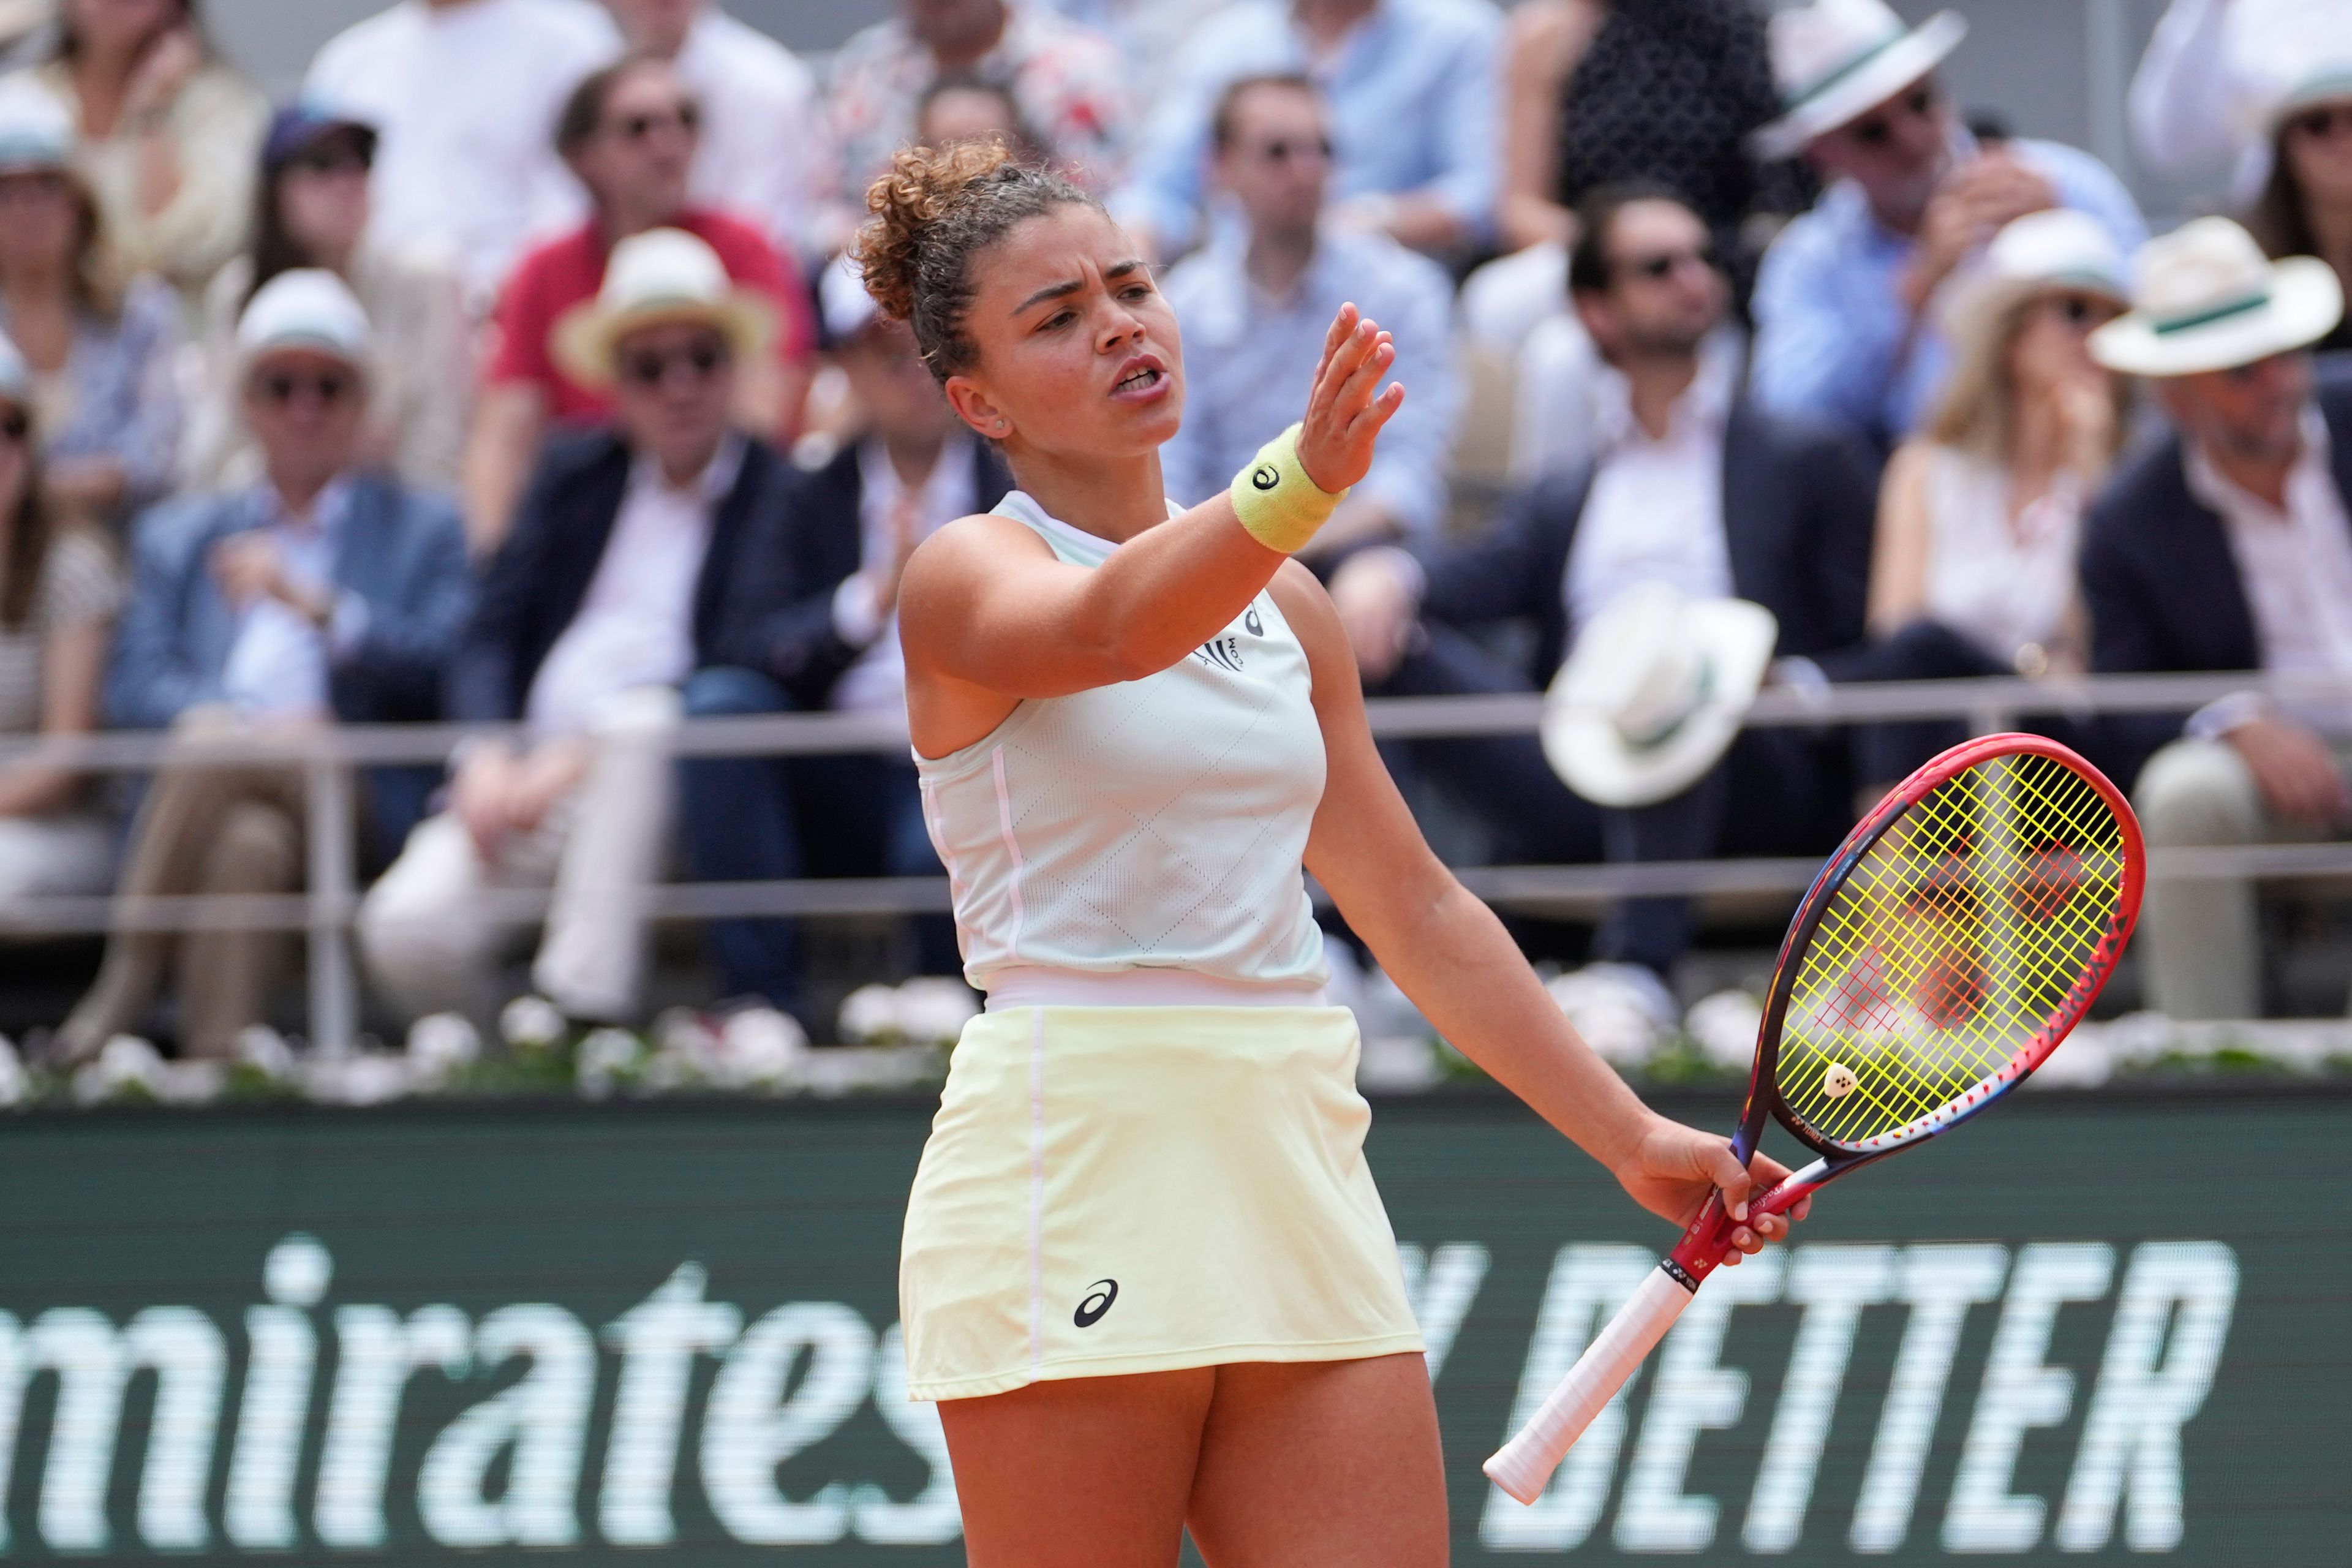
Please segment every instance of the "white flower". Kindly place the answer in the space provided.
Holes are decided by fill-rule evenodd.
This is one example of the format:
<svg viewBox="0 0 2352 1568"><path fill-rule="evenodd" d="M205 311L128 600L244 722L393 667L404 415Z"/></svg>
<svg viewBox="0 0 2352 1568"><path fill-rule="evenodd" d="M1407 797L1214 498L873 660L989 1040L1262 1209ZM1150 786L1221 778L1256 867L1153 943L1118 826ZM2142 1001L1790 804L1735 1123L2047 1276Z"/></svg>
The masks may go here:
<svg viewBox="0 0 2352 1568"><path fill-rule="evenodd" d="M631 1031L609 1027L593 1030L581 1043L578 1055L577 1085L583 1094L594 1100L609 1097L623 1076L636 1070L646 1055L642 1043Z"/></svg>
<svg viewBox="0 0 2352 1568"><path fill-rule="evenodd" d="M405 1055L371 1050L343 1058L314 1058L305 1065L306 1089L313 1100L363 1107L402 1098L416 1087L415 1072Z"/></svg>
<svg viewBox="0 0 2352 1568"><path fill-rule="evenodd" d="M735 1012L724 1021L722 1037L723 1053L712 1077L727 1088L782 1084L793 1079L809 1048L805 1034L794 1018L772 1008L755 1007Z"/></svg>
<svg viewBox="0 0 2352 1568"><path fill-rule="evenodd" d="M693 1060L711 1059L719 1047L719 1037L705 1014L686 1007L674 1007L664 1012L655 1021L653 1037L661 1048L680 1053Z"/></svg>
<svg viewBox="0 0 2352 1568"><path fill-rule="evenodd" d="M20 1057L14 1045L4 1036L0 1036L0 1109L20 1104L29 1091L29 1079Z"/></svg>
<svg viewBox="0 0 2352 1568"><path fill-rule="evenodd" d="M564 1015L551 1002L532 994L513 999L500 1012L499 1025L501 1037L509 1045L520 1048L542 1048L561 1041L568 1028Z"/></svg>
<svg viewBox="0 0 2352 1568"><path fill-rule="evenodd" d="M837 1016L836 1032L843 1042L856 1044L873 1043L898 1037L902 1030L898 989L876 983L857 988L845 998Z"/></svg>
<svg viewBox="0 0 2352 1568"><path fill-rule="evenodd" d="M1654 1055L1664 1037L1675 1026L1676 1014L1671 996L1652 972L1636 965L1600 962L1548 982L1547 991L1581 1037L1601 1058L1621 1068L1640 1067Z"/></svg>
<svg viewBox="0 0 2352 1568"><path fill-rule="evenodd" d="M200 1105L216 1099L226 1085L227 1063L215 1059L191 1059L159 1063L152 1086L153 1092L164 1102L176 1105Z"/></svg>
<svg viewBox="0 0 2352 1568"><path fill-rule="evenodd" d="M1761 1005L1748 991L1730 988L1707 996L1693 1005L1685 1020L1685 1030L1691 1036L1702 1058L1712 1065L1734 1071L1748 1069L1753 1062L1762 1015Z"/></svg>
<svg viewBox="0 0 2352 1568"><path fill-rule="evenodd" d="M405 1049L407 1060L419 1084L438 1085L478 1060L482 1047L478 1031L469 1020L457 1014L440 1013L419 1018L409 1030Z"/></svg>
<svg viewBox="0 0 2352 1568"><path fill-rule="evenodd" d="M235 1041L235 1058L237 1062L259 1072L275 1082L282 1082L293 1076L296 1067L295 1054L285 1037L266 1025L254 1024L240 1031Z"/></svg>
<svg viewBox="0 0 2352 1568"><path fill-rule="evenodd" d="M75 1072L72 1093L79 1103L92 1104L110 1099L134 1085L156 1095L163 1061L151 1042L134 1036L118 1035L108 1040L97 1058Z"/></svg>
<svg viewBox="0 0 2352 1568"><path fill-rule="evenodd" d="M910 1042L951 1046L959 1039L967 1023L980 1012L979 999L961 977L940 976L910 978L897 989L897 1013L899 1034Z"/></svg>

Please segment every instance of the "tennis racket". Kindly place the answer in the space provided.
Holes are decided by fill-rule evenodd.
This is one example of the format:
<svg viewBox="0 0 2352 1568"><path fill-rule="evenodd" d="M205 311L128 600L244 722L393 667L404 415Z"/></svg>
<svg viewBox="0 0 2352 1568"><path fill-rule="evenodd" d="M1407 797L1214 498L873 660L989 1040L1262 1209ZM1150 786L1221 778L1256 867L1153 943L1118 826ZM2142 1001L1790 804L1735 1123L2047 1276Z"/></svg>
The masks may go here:
<svg viewBox="0 0 2352 1568"><path fill-rule="evenodd" d="M1486 1474L1521 1503L1534 1503L1569 1448L1640 1365L1728 1253L1737 1224L1781 1212L1834 1179L1950 1129L2014 1089L2059 1045L2102 990L2131 934L2146 879L2143 838L2127 803L2109 781L2068 748L2033 734L1981 737L1943 753L1902 783L1852 832L1810 888L1786 935L1764 1009L1750 1083L1733 1147L1744 1165L1754 1152L1769 1113L1819 1158L1748 1201L1748 1220L1735 1223L1714 1194L1677 1246L1596 1338L1528 1424L1485 1464Z"/></svg>

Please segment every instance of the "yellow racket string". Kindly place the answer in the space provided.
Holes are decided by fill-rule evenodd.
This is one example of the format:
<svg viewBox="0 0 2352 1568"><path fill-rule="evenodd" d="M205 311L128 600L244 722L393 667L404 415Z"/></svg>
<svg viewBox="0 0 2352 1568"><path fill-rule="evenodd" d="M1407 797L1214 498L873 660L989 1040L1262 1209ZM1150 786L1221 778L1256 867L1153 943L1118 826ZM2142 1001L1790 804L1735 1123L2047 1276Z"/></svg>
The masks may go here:
<svg viewBox="0 0 2352 1568"><path fill-rule="evenodd" d="M2103 797L2069 765L2032 752L1997 757L1965 769L1907 810L1860 859L1833 896L1792 982L1775 1079L1790 1110L1808 1127L1833 1143L1862 1145L1950 1105L1994 1077L2040 1035L2084 973L2119 903L2125 873L2125 832Z"/></svg>

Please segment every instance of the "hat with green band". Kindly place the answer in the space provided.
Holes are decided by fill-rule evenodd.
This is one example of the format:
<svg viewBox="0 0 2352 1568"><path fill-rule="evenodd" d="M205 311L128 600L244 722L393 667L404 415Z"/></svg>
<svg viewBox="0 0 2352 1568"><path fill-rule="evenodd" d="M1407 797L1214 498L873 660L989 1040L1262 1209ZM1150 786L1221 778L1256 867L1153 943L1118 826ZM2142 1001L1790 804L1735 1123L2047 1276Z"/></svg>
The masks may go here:
<svg viewBox="0 0 2352 1568"><path fill-rule="evenodd" d="M2225 217L2199 218L2143 246L2135 260L2136 279L2130 312L2094 332L2088 345L2097 363L2122 373L2164 378L2231 369L2312 344L2331 331L2344 314L2343 289L2329 264L2308 257L2271 261L2246 230Z"/></svg>
<svg viewBox="0 0 2352 1568"><path fill-rule="evenodd" d="M1794 155L1817 138L1860 117L1929 73L1957 47L1968 31L1967 20L1951 10L1936 14L1916 28L1909 28L1883 0L1816 0L1777 12L1768 23L1772 71L1784 113L1752 134L1750 144L1759 156L1774 159Z"/></svg>

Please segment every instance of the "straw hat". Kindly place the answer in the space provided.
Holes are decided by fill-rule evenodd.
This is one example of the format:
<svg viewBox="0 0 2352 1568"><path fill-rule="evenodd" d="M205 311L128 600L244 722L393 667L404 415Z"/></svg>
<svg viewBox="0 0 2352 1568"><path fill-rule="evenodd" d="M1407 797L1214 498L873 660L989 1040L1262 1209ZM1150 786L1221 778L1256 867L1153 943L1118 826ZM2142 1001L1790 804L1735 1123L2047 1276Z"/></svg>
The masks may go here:
<svg viewBox="0 0 2352 1568"><path fill-rule="evenodd" d="M1602 806L1629 807L1654 804L1684 792L1707 772L1730 746L1763 678L1778 637L1777 620L1765 607L1737 599L1693 600L1664 583L1645 583L1617 595L1582 634L1548 693L1539 732L1545 756L1559 777L1579 795Z"/></svg>
<svg viewBox="0 0 2352 1568"><path fill-rule="evenodd" d="M270 354L284 352L304 352L327 355L364 371L373 337L364 308L345 283L332 272L317 268L296 268L278 274L257 291L238 321L235 341L239 360L248 367Z"/></svg>
<svg viewBox="0 0 2352 1568"><path fill-rule="evenodd" d="M594 391L608 388L615 382L614 352L620 338L650 326L694 321L712 326L729 339L739 360L754 358L774 343L778 323L775 310L767 299L734 287L716 252L703 240L680 229L659 228L627 238L614 247L602 287L594 300L574 307L557 320L551 344L557 365L579 385Z"/></svg>
<svg viewBox="0 0 2352 1568"><path fill-rule="evenodd" d="M2206 216L2145 244L2135 259L2137 280L2129 313L2098 330L2088 342L2097 363L2123 373L2161 378L2231 369L2308 345L2326 335L2343 316L2342 285L2326 261L2295 257L2271 262L2247 230L2227 218Z"/></svg>
<svg viewBox="0 0 2352 1568"><path fill-rule="evenodd" d="M1946 331L1958 343L1978 342L1989 323L2024 299L2058 289L2080 290L2127 304L2130 297L2126 259L2107 231L2087 215L2070 209L2057 208L2026 215L2003 226L1987 247L1979 264L1952 289L1943 310Z"/></svg>
<svg viewBox="0 0 2352 1568"><path fill-rule="evenodd" d="M1882 0L1814 0L1810 4L1780 11L1769 18L1768 37L1774 82L1785 112L1753 133L1749 142L1759 158L1777 159L1796 154L1816 138L1851 121L1930 72L1958 46L1968 31L1967 20L1951 10L1938 13L1913 30Z"/></svg>

